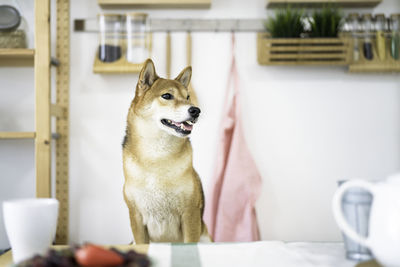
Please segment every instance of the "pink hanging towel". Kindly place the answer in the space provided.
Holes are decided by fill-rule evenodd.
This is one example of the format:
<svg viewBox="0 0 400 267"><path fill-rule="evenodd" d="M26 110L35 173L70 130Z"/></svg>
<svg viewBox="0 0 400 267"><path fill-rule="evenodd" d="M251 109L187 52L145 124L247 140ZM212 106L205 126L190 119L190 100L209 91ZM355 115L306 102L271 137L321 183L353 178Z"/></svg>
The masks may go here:
<svg viewBox="0 0 400 267"><path fill-rule="evenodd" d="M215 242L250 241L254 241L259 240L259 234L255 210L255 203L260 193L261 183L261 178L253 159L247 147L243 133L240 115L240 107L238 99L239 93L239 82L237 68L234 53L235 36L232 32L232 59L227 89L225 95L225 105L222 117L220 139L216 163L210 193L205 202L204 220L208 227L209 232ZM233 89L233 97L230 91Z"/></svg>

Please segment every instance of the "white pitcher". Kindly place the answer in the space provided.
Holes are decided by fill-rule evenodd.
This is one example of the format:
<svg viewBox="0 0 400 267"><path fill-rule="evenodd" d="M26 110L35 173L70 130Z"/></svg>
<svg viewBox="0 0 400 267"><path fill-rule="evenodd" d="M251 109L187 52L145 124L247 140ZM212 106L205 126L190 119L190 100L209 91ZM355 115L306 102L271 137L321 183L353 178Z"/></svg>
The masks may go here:
<svg viewBox="0 0 400 267"><path fill-rule="evenodd" d="M366 181L358 180L350 181L343 184L337 190L333 198L333 211L335 219L340 229L350 238L356 242L370 249L378 262L386 267L400 267L400 176L396 176L384 182L374 184ZM353 229L348 224L344 217L341 204L344 193L349 189L354 187L361 188L370 192L373 196L373 200L370 214L369 227L369 234L366 238L360 235Z"/></svg>

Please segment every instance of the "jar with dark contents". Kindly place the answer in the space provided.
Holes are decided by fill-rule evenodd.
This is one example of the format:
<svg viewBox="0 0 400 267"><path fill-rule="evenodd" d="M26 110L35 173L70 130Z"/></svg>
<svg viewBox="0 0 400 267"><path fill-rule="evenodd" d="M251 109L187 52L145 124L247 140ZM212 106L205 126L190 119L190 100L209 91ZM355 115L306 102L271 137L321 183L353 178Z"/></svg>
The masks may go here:
<svg viewBox="0 0 400 267"><path fill-rule="evenodd" d="M390 18L390 29L392 37L391 38L391 54L394 60L399 60L400 40L400 14L392 14Z"/></svg>
<svg viewBox="0 0 400 267"><path fill-rule="evenodd" d="M384 14L376 14L375 16L376 44L379 59L381 60L385 60L386 56L386 40L385 35L387 28L387 23L386 18Z"/></svg>
<svg viewBox="0 0 400 267"><path fill-rule="evenodd" d="M123 16L118 14L99 14L99 28L100 28L98 56L102 62L113 62L121 58L122 52L121 40L123 29Z"/></svg>
<svg viewBox="0 0 400 267"><path fill-rule="evenodd" d="M362 29L364 37L363 44L363 51L364 57L368 60L372 60L373 58L373 52L372 39L371 37L373 29L372 16L371 14L364 14L362 17Z"/></svg>

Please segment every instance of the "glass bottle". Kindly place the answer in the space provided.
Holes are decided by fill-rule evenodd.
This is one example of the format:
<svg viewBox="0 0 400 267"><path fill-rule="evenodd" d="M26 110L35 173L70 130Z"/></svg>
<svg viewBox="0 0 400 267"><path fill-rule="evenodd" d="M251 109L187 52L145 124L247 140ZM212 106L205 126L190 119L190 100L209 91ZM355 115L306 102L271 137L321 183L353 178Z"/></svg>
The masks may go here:
<svg viewBox="0 0 400 267"><path fill-rule="evenodd" d="M148 58L150 53L149 48L147 43L149 34L147 14L143 13L130 13L126 15L127 44L127 49L126 58L128 62L135 63L142 63Z"/></svg>
<svg viewBox="0 0 400 267"><path fill-rule="evenodd" d="M386 19L384 14L376 14L375 16L375 20L376 40L376 45L379 59L381 60L385 60L386 56L386 42L385 33L387 29L386 23Z"/></svg>
<svg viewBox="0 0 400 267"><path fill-rule="evenodd" d="M121 42L123 16L119 14L100 14L99 17L100 38L99 43L99 50L98 56L101 61L109 63L109 62L113 62L121 58L122 53Z"/></svg>
<svg viewBox="0 0 400 267"><path fill-rule="evenodd" d="M400 14L392 14L390 18L390 28L392 36L391 39L391 54L394 60L399 60L400 40Z"/></svg>
<svg viewBox="0 0 400 267"><path fill-rule="evenodd" d="M350 14L349 14L346 20L348 24L349 31L351 32L353 39L353 61L358 61L360 58L359 39L357 35L358 34L360 30L360 26L359 15L358 13L352 13Z"/></svg>
<svg viewBox="0 0 400 267"><path fill-rule="evenodd" d="M363 49L364 57L368 60L372 60L373 58L373 49L371 36L373 28L372 19L372 15L370 14L364 14L362 17L362 29L364 37L363 45Z"/></svg>

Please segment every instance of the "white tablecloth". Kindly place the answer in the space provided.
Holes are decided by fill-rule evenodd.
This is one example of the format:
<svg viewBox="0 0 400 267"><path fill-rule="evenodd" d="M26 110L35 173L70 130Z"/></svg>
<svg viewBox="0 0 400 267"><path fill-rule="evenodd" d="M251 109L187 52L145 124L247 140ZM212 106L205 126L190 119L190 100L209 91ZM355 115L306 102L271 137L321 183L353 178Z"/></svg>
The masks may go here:
<svg viewBox="0 0 400 267"><path fill-rule="evenodd" d="M151 244L149 248L148 254L151 258L155 267L181 267L185 266L196 267L235 267L248 266L255 267L259 266L280 267L310 267L314 266L325 267L354 267L357 263L346 259L344 247L342 243L327 243L299 242L287 243L279 241L259 241L261 242L241 243L203 243L186 245L184 244L177 245L173 244Z"/></svg>

